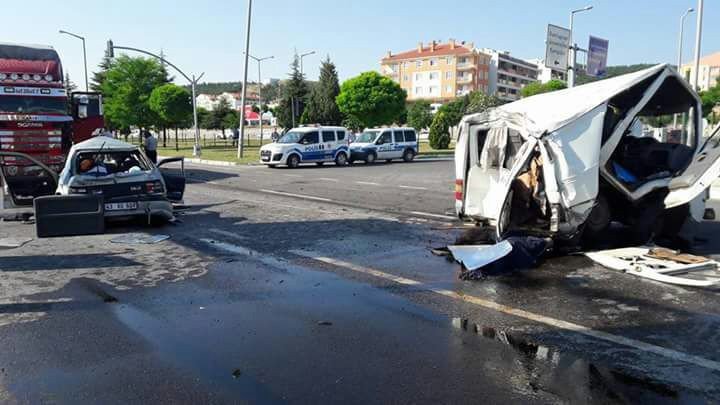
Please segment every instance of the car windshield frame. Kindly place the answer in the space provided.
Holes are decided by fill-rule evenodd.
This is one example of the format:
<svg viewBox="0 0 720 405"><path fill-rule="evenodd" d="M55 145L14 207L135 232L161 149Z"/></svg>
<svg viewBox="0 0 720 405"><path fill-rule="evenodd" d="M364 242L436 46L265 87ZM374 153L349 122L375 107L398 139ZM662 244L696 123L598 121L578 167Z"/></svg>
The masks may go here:
<svg viewBox="0 0 720 405"><path fill-rule="evenodd" d="M132 176L149 172L153 170L153 164L137 149L132 150L87 150L79 151L75 156L73 160L72 171L74 175L85 176L89 176L101 177L114 175L120 177ZM102 165L108 173L98 176L98 172L93 172L92 169L84 172L80 172L80 165L82 160L87 159L92 159L96 162L101 158L103 159ZM119 170L122 163L118 164L116 159L114 163L107 159L114 155L120 155L115 158L127 157L132 156L139 165L135 165L141 170L133 172L130 172L131 165L124 170ZM112 163L117 165L115 172L112 170ZM95 163L93 168L98 167L97 163Z"/></svg>
<svg viewBox="0 0 720 405"><path fill-rule="evenodd" d="M277 142L277 143L282 144L295 144L299 142L305 134L305 132L294 131L290 131L283 135Z"/></svg>
<svg viewBox="0 0 720 405"><path fill-rule="evenodd" d="M68 115L69 104L67 98L49 97L25 96L11 95L6 95L0 98L0 112L4 113L19 114L57 114Z"/></svg>
<svg viewBox="0 0 720 405"><path fill-rule="evenodd" d="M365 131L361 133L361 134L357 136L354 142L357 143L374 143L377 138L380 135L381 131L377 130L373 130L369 131ZM368 137L373 136L370 138Z"/></svg>

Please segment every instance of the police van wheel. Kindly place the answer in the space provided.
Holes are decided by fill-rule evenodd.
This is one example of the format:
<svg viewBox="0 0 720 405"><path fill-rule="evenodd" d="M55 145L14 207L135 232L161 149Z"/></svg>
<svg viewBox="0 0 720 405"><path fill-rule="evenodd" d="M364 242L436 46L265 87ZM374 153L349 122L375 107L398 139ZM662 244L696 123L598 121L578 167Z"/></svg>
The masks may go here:
<svg viewBox="0 0 720 405"><path fill-rule="evenodd" d="M368 154L365 159L365 163L367 164L371 164L375 162L376 158L375 154L373 153L368 153Z"/></svg>
<svg viewBox="0 0 720 405"><path fill-rule="evenodd" d="M336 165L341 166L343 166L347 164L347 157L345 153L339 153L336 157L335 161Z"/></svg>
<svg viewBox="0 0 720 405"><path fill-rule="evenodd" d="M411 150L406 150L403 155L403 161L407 162L411 162L414 158L415 155L413 151Z"/></svg>
<svg viewBox="0 0 720 405"><path fill-rule="evenodd" d="M291 168L296 168L299 166L300 162L300 160L298 156L294 154L287 158L287 166Z"/></svg>

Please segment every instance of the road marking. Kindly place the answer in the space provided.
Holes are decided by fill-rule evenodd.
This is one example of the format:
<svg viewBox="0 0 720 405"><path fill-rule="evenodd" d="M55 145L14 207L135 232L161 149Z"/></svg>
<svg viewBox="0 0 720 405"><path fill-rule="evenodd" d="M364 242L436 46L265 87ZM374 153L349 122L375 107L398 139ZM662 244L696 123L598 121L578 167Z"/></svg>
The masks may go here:
<svg viewBox="0 0 720 405"><path fill-rule="evenodd" d="M331 258L311 254L311 252L293 250L289 251L297 255L357 272L370 275L404 285L415 286L421 285L427 291L450 298L463 301L492 310L561 329L578 333L598 339L629 347L658 355L675 360L684 362L720 372L720 362L648 343L630 338L592 329L588 327L519 309L467 294L459 294L453 291L424 285L418 281L390 274L367 267Z"/></svg>
<svg viewBox="0 0 720 405"><path fill-rule="evenodd" d="M317 178L320 180L334 182L339 182L339 180L337 179L332 178L320 177L321 178Z"/></svg>
<svg viewBox="0 0 720 405"><path fill-rule="evenodd" d="M293 174L282 174L287 177L300 178L304 176Z"/></svg>
<svg viewBox="0 0 720 405"><path fill-rule="evenodd" d="M262 253L248 248L216 240L203 238L199 239L210 246L230 253L237 254L254 258L264 264L271 266L277 267L282 269L287 268L289 264L286 261L271 255Z"/></svg>
<svg viewBox="0 0 720 405"><path fill-rule="evenodd" d="M261 189L259 191L266 193L284 196L299 198L312 200L326 202L333 202L333 200L325 198L305 195L300 194L290 193L271 190Z"/></svg>
<svg viewBox="0 0 720 405"><path fill-rule="evenodd" d="M356 184L366 185L379 186L381 185L378 183L373 182L355 181Z"/></svg>
<svg viewBox="0 0 720 405"><path fill-rule="evenodd" d="M214 233L228 237L239 240L246 240L249 238L248 237L240 235L227 231L219 229L213 228L212 227L209 231Z"/></svg>
<svg viewBox="0 0 720 405"><path fill-rule="evenodd" d="M456 217L452 216L438 214L428 213L416 211L411 211L410 214L424 216L436 218L449 219L454 220L458 219Z"/></svg>
<svg viewBox="0 0 720 405"><path fill-rule="evenodd" d="M417 190L428 190L428 189L424 187L410 186L402 185L397 186L400 188L406 189Z"/></svg>

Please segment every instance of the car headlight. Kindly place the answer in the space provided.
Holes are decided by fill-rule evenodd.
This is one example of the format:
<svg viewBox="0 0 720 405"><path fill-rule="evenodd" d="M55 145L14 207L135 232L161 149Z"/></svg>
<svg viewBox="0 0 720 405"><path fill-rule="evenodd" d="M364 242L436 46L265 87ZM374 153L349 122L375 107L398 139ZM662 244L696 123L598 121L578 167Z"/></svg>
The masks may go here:
<svg viewBox="0 0 720 405"><path fill-rule="evenodd" d="M30 74L25 73L25 74L22 75L23 80L29 81L31 78Z"/></svg>
<svg viewBox="0 0 720 405"><path fill-rule="evenodd" d="M47 81L51 81L53 80L53 76L49 74L48 74L44 76L44 79Z"/></svg>

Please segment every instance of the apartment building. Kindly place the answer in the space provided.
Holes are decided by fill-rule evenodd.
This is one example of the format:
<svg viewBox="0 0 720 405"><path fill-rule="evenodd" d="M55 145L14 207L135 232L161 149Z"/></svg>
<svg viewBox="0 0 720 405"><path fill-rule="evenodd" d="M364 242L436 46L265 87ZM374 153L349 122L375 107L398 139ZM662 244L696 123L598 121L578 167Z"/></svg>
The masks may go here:
<svg viewBox="0 0 720 405"><path fill-rule="evenodd" d="M537 64L511 56L509 52L505 51L497 51L493 49L485 48L479 51L480 52L490 56L489 94L494 95L505 101L514 101L521 98L521 89L531 82L538 81L539 71Z"/></svg>
<svg viewBox="0 0 720 405"><path fill-rule="evenodd" d="M416 49L394 54L390 51L381 61L381 74L390 77L396 82L407 92L409 100L425 99L436 102L445 102L475 90L479 90L487 93L489 89L489 76L490 56L476 50L472 43L458 42L452 39L445 43L431 42L427 44L419 43Z"/></svg>
<svg viewBox="0 0 720 405"><path fill-rule="evenodd" d="M699 70L700 74L698 78L698 86L701 91L705 91L717 84L720 77L720 51L712 54L705 56L700 59ZM691 84L694 80L694 62L682 64L681 73Z"/></svg>

